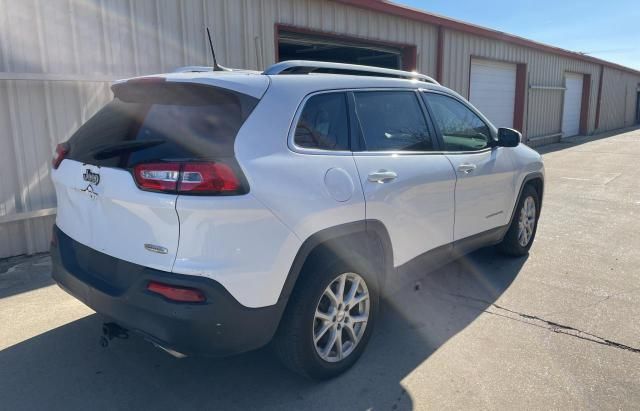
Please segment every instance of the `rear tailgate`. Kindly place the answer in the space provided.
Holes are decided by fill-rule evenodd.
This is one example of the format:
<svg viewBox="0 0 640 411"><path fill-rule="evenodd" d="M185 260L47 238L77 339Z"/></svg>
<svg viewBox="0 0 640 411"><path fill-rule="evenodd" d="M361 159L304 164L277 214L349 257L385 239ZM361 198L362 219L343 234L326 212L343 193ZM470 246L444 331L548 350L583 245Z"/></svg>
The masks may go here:
<svg viewBox="0 0 640 411"><path fill-rule="evenodd" d="M146 192L138 189L129 171L115 168L97 166L66 159L53 174L58 203L56 223L63 232L77 241L103 253L134 263L170 272L174 261L179 241L179 222L175 207L177 195ZM144 245L164 247L167 253L147 251ZM86 181L84 176L91 176L94 182Z"/></svg>
<svg viewBox="0 0 640 411"><path fill-rule="evenodd" d="M152 78L119 83L113 86L115 98L79 129L64 146L66 156L52 173L58 200L57 226L67 235L90 248L129 262L165 271L172 271L180 239L180 223L176 208L177 195L211 195L221 181L218 173L235 173L238 177L231 188L223 185L221 195L246 192L246 187L233 152L233 147L236 133L257 102L257 98L221 87L181 80L173 82L163 78Z"/></svg>

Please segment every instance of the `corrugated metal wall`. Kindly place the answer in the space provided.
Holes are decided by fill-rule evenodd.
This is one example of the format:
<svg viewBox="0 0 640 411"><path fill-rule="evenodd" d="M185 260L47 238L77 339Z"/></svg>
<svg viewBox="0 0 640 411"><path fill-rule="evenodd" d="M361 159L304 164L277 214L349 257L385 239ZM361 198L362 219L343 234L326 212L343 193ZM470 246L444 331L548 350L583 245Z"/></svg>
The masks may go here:
<svg viewBox="0 0 640 411"><path fill-rule="evenodd" d="M640 77L631 74L608 68L604 68L600 121L600 130L604 131L633 125L635 123L636 109L636 101L638 89L640 85Z"/></svg>
<svg viewBox="0 0 640 411"><path fill-rule="evenodd" d="M75 129L111 98L109 84L112 79L167 71L183 65L212 64L203 28L209 25L213 31L218 59L224 66L261 69L275 62L274 24L280 23L360 37L416 45L418 70L430 75L436 73L437 27L402 18L382 14L323 0L0 0L0 152L0 257L47 250L55 205L55 195L49 176L50 158L56 144L67 139ZM593 130L599 71L599 66L545 54L525 48L446 30L445 47L444 84L467 96L470 55L503 60L528 63L529 84L562 86L564 70L592 73L592 85L589 130ZM631 124L635 102L630 89L639 79L613 70L606 70L601 126L608 129ZM560 131L562 91L529 90L527 130L531 137ZM618 98L624 91L626 100Z"/></svg>
<svg viewBox="0 0 640 411"><path fill-rule="evenodd" d="M66 138L110 98L110 91L106 82L47 81L31 80L0 80L0 129L4 130L0 137L0 186L0 257L43 251L48 248L55 211L55 192L49 176L52 155L55 145ZM2 223L3 217L7 220L20 218L22 220Z"/></svg>
<svg viewBox="0 0 640 411"><path fill-rule="evenodd" d="M413 21L373 12L328 1L314 0L194 0L177 2L173 0L28 0L20 1L0 0L0 35L2 52L0 56L0 71L20 73L55 73L87 76L91 74L112 75L116 77L167 71L182 65L212 63L203 28L210 25L214 36L218 59L229 67L261 69L275 62L274 23L281 23L362 37L418 45L418 68L429 73L435 73L436 28Z"/></svg>

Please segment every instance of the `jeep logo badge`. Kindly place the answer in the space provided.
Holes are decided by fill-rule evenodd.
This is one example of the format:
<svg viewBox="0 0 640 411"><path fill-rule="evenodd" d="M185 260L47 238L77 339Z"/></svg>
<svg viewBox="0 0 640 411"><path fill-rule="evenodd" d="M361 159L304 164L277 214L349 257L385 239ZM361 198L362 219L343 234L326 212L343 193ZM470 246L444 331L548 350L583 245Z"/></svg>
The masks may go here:
<svg viewBox="0 0 640 411"><path fill-rule="evenodd" d="M94 185L98 185L100 181L100 176L98 173L94 173L92 172L88 169L87 168L85 172L83 175L83 179L88 182Z"/></svg>

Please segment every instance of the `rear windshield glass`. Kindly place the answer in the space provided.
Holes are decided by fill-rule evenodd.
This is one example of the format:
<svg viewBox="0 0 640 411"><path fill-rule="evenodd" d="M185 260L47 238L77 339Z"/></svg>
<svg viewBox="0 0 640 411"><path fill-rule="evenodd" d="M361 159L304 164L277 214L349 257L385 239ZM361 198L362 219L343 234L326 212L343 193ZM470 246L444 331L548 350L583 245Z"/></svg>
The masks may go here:
<svg viewBox="0 0 640 411"><path fill-rule="evenodd" d="M114 87L115 99L109 103L81 127L69 140L70 150L67 158L100 166L129 168L141 163L158 161L219 160L234 157L233 147L236 135L258 100L249 96L214 87L185 83L164 83L160 84L126 84Z"/></svg>

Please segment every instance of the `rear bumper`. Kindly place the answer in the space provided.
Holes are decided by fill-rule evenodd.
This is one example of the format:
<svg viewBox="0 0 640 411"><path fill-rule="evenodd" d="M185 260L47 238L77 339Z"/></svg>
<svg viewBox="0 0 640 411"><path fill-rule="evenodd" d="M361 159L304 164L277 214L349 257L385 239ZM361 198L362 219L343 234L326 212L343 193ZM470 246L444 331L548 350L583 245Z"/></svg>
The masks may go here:
<svg viewBox="0 0 640 411"><path fill-rule="evenodd" d="M62 232L58 227L54 227L55 244L51 247L53 278L59 286L97 312L104 315L123 327L141 334L150 341L181 353L189 355L226 356L258 348L268 343L274 335L287 301L281 301L272 306L259 308L248 308L238 303L224 287L209 278L177 274L153 269L124 261L99 252L77 242ZM176 303L146 289L148 282L152 280L178 286L197 288L206 294L206 303Z"/></svg>

